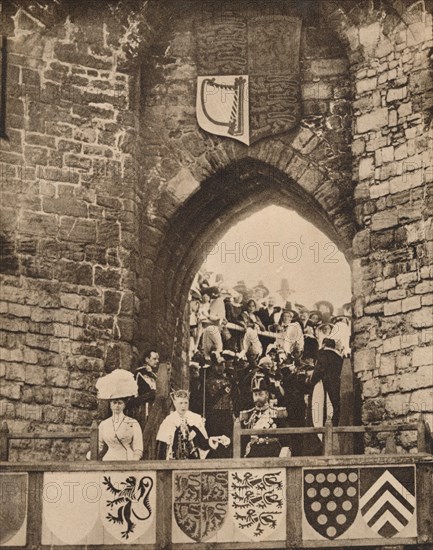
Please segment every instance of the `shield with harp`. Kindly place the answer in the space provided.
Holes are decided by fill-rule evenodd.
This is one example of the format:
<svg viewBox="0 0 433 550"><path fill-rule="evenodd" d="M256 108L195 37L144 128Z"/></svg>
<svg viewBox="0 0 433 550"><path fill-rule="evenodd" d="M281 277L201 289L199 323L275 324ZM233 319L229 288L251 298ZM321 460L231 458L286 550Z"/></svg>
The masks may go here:
<svg viewBox="0 0 433 550"><path fill-rule="evenodd" d="M248 75L235 75L233 76L203 77L198 77L197 112L198 122L201 128L213 134L231 137L249 145L248 93Z"/></svg>
<svg viewBox="0 0 433 550"><path fill-rule="evenodd" d="M249 145L263 138L288 131L295 127L300 119L299 53L301 22L299 18L282 15L270 15L254 16L235 7L222 15L209 14L203 6L203 12L195 24L198 79L196 104L197 120L200 127L210 133L235 139Z"/></svg>

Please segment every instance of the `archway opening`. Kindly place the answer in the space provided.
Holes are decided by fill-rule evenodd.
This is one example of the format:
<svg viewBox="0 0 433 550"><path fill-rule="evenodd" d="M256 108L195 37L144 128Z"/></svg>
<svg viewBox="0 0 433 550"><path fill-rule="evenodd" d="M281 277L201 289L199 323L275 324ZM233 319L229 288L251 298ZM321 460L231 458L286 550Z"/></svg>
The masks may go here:
<svg viewBox="0 0 433 550"><path fill-rule="evenodd" d="M298 183L293 177L271 164L249 157L244 157L239 160L230 162L223 168L215 169L211 175L199 183L190 172L184 170L178 177L182 180L183 197L173 195L170 189L158 199L168 213L167 222L152 234L161 236L152 248L152 254L155 259L150 276L149 284L150 312L141 316L141 334L145 335L144 342L158 347L162 356L171 366L171 387L187 387L189 377L189 359L187 345L189 339L188 300L192 283L206 256L224 235L230 227L271 205L282 206L301 215L303 219L314 224L343 254L350 263L352 239L355 233L351 195L321 179L317 187L314 171Z"/></svg>
<svg viewBox="0 0 433 550"><path fill-rule="evenodd" d="M232 384L231 391L235 391L237 403L232 402L236 414L243 408L252 405L250 391L240 379L252 373L262 374L269 358L273 358L271 379L283 384L288 367L293 374L280 395L280 389L270 393L275 404L284 407L294 402L288 392L304 390L305 408L296 421L297 411L288 411L293 426L318 425L326 419L322 417L323 404L319 402L310 383L317 363L317 349L327 349L329 340L334 340L338 353L343 357L339 398L340 411L337 423L344 426L359 422L359 409L351 362L350 338L351 334L351 270L348 261L333 241L313 224L288 207L272 204L233 224L215 245L206 250L207 254L194 279L190 290L187 315L189 322L189 380L193 411L213 417L212 407L219 407L219 385L215 381L215 367L220 362L227 367L219 376ZM281 337L288 309L295 313L292 323L301 328L298 340L289 342L285 336ZM254 329L258 341L254 343L247 335ZM206 371L210 377L211 382L206 383ZM255 304L251 313L250 301Z"/></svg>

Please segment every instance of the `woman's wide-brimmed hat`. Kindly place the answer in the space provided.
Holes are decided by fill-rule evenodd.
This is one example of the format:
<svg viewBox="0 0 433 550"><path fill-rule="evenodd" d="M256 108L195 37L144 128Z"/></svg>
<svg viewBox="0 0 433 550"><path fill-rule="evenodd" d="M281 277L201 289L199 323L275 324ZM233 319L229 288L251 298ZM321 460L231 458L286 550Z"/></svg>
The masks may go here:
<svg viewBox="0 0 433 550"><path fill-rule="evenodd" d="M110 373L98 379L95 385L97 390L97 397L100 399L106 399L110 400L115 399L120 399L130 397L136 397L138 394L138 386L133 374L127 370L121 369L115 369Z"/></svg>

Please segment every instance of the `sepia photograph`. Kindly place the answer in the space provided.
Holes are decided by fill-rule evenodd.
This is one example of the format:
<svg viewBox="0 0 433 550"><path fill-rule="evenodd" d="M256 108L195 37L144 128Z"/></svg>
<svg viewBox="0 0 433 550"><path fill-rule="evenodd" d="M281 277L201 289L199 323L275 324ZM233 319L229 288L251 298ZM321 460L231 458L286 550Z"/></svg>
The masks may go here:
<svg viewBox="0 0 433 550"><path fill-rule="evenodd" d="M117 550L132 545L143 550L278 550L307 548L433 550L433 0L2 0L0 12L0 548L7 550Z"/></svg>

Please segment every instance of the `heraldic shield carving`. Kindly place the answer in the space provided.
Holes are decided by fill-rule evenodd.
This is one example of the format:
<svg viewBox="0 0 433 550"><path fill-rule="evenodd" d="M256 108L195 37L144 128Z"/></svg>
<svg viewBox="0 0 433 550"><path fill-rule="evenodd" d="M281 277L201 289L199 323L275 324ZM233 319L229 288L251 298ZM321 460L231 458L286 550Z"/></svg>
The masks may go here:
<svg viewBox="0 0 433 550"><path fill-rule="evenodd" d="M174 515L178 526L187 536L197 542L205 542L215 535L222 526L226 518L228 503L228 471L202 471L200 472L174 472L173 481L173 497Z"/></svg>
<svg viewBox="0 0 433 550"><path fill-rule="evenodd" d="M198 124L204 130L214 134L230 137L249 145L263 138L291 130L299 123L300 114L299 57L301 26L301 19L280 15L267 15L252 17L235 10L219 15L207 14L205 8L202 14L196 18L195 27L198 77L196 106Z"/></svg>
<svg viewBox="0 0 433 550"><path fill-rule="evenodd" d="M398 538L415 538L417 534L415 476L415 466L391 466L385 467L339 468L312 468L303 470L303 540L349 540L353 541L380 540Z"/></svg>
<svg viewBox="0 0 433 550"><path fill-rule="evenodd" d="M360 501L361 513L364 520L370 528L384 538L391 538L398 534L405 528L407 534L416 535L416 530L407 528L412 527L415 517L416 500L415 495L415 471L413 467L391 467L387 469L379 468L362 471L360 479Z"/></svg>
<svg viewBox="0 0 433 550"><path fill-rule="evenodd" d="M304 481L303 485L304 497L304 513L309 524L317 533L330 540L337 538L347 531L354 522L358 511L359 485L359 473L357 469L344 468L346 469L318 469L304 470Z"/></svg>

